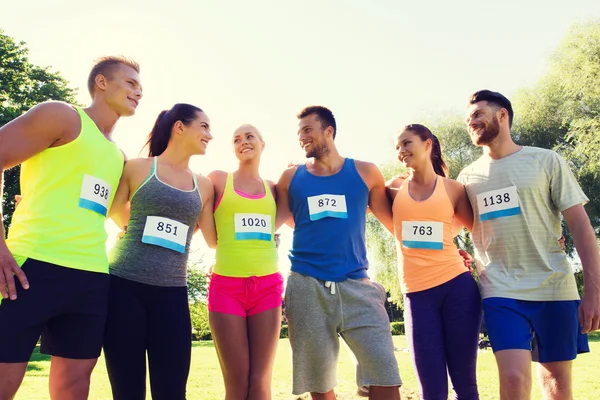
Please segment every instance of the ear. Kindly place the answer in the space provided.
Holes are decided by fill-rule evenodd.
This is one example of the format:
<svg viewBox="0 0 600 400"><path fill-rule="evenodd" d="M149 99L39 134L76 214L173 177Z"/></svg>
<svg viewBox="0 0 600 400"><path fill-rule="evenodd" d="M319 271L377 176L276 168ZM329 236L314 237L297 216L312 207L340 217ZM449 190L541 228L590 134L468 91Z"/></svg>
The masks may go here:
<svg viewBox="0 0 600 400"><path fill-rule="evenodd" d="M103 91L107 89L106 88L108 84L108 80L104 75L100 74L97 74L95 78L95 84L99 89Z"/></svg>
<svg viewBox="0 0 600 400"><path fill-rule="evenodd" d="M329 137L333 138L333 127L329 126L324 130L325 137Z"/></svg>
<svg viewBox="0 0 600 400"><path fill-rule="evenodd" d="M433 140L430 138L428 138L425 142L425 146L426 150L432 150L433 146Z"/></svg>
<svg viewBox="0 0 600 400"><path fill-rule="evenodd" d="M173 126L173 130L178 134L182 134L184 129L184 124L179 120L175 122Z"/></svg>
<svg viewBox="0 0 600 400"><path fill-rule="evenodd" d="M509 117L508 112L505 108L501 108L498 112L497 117L500 123L501 122L508 121Z"/></svg>

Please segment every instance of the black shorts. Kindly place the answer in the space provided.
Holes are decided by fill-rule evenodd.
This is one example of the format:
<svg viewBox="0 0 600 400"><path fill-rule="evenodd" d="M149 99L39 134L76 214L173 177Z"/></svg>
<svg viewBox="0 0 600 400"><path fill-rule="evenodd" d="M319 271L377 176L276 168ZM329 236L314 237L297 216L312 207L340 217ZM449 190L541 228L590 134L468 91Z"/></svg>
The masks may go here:
<svg viewBox="0 0 600 400"><path fill-rule="evenodd" d="M40 351L45 354L73 359L89 359L98 358L102 348L108 303L109 275L73 269L31 259L27 259L22 268L26 275L31 288L25 291L16 278L17 300L3 300L0 305L0 362L15 363L28 361L41 334L42 340Z"/></svg>

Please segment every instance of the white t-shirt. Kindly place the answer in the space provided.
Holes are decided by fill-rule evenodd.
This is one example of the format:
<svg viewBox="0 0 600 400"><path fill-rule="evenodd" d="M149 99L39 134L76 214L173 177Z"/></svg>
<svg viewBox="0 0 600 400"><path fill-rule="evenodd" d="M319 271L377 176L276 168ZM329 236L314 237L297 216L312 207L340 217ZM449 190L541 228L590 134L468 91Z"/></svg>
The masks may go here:
<svg viewBox="0 0 600 400"><path fill-rule="evenodd" d="M485 154L461 172L457 180L464 184L475 215L472 235L483 298L494 297L504 297L523 300L540 301L575 300L579 298L574 276L566 255L561 249L558 240L561 235L561 212L571 207L588 201L564 159L554 151L532 147L524 147L515 153L496 161Z"/></svg>

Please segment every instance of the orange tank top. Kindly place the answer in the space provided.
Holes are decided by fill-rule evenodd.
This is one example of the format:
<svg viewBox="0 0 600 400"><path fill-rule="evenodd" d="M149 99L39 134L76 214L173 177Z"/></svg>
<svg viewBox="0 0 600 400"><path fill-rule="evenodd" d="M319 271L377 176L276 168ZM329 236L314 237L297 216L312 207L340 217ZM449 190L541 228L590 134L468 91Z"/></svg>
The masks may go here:
<svg viewBox="0 0 600 400"><path fill-rule="evenodd" d="M467 270L456 246L453 242L452 227L452 221L454 217L454 206L445 189L444 178L438 176L432 196L422 201L416 201L409 195L409 180L404 180L393 202L393 219L396 241L401 289L403 293L417 292L438 286L454 278Z"/></svg>

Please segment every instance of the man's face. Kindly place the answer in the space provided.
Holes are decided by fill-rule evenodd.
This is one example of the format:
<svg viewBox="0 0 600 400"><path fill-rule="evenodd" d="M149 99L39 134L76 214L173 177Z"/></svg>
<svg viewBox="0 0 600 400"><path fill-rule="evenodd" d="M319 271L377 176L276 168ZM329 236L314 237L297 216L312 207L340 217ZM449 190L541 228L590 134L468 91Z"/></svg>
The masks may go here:
<svg viewBox="0 0 600 400"><path fill-rule="evenodd" d="M132 68L126 65L121 64L108 74L105 90L105 97L110 106L121 116L130 116L134 114L137 107L142 96L142 87L140 81L139 74Z"/></svg>
<svg viewBox="0 0 600 400"><path fill-rule="evenodd" d="M481 101L470 105L467 111L466 122L469 134L473 143L478 146L485 146L490 144L498 135L500 130L496 107L489 105L487 101Z"/></svg>
<svg viewBox="0 0 600 400"><path fill-rule="evenodd" d="M304 149L307 158L319 158L328 152L328 147L326 142L325 133L321 122L316 114L311 114L302 118L301 118L299 123L298 138L300 146Z"/></svg>

